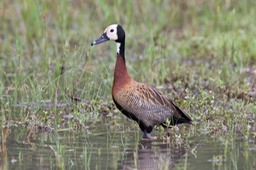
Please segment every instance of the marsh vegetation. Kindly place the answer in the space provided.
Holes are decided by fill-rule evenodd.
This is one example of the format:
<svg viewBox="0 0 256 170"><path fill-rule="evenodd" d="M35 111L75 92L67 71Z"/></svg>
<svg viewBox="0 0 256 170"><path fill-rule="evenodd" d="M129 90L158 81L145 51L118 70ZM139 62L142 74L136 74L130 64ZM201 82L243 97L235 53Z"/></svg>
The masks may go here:
<svg viewBox="0 0 256 170"><path fill-rule="evenodd" d="M242 1L234 0L218 1L182 0L149 2L144 0L130 1L106 1L98 0L92 1L72 0L68 1L2 0L0 4L0 64L1 160L0 169L23 169L44 167L48 169L113 169L138 168L167 169L171 167L175 169L256 169L256 161L256 45L255 0ZM171 128L170 140L148 142L141 140L141 134L137 125L123 116L114 106L111 96L111 90L115 60L115 45L111 43L104 44L99 48L91 48L90 43L101 34L103 29L111 23L120 23L126 29L126 60L129 72L136 80L150 85L171 98L192 117L194 126L182 126ZM155 136L165 136L163 129L159 128L154 131Z"/></svg>

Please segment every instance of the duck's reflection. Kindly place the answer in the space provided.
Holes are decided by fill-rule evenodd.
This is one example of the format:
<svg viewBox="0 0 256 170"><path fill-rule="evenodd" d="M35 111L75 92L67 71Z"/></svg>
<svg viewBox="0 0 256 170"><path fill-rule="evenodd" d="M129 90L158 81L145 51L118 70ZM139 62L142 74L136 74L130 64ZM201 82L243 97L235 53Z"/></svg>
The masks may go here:
<svg viewBox="0 0 256 170"><path fill-rule="evenodd" d="M123 160L122 159L119 165L120 165L118 169L128 169L149 170L153 170L172 169L175 165L176 162L184 158L186 154L187 151L185 147L174 143L168 143L164 142L154 141L140 140L139 144L137 149L133 151L128 151L127 154Z"/></svg>

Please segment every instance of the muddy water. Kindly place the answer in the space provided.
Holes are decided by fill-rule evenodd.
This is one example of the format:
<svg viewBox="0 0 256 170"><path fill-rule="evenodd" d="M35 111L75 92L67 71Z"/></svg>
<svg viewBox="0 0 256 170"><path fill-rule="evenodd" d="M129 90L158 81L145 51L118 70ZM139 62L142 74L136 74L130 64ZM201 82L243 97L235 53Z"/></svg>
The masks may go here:
<svg viewBox="0 0 256 170"><path fill-rule="evenodd" d="M105 125L99 122L90 127L78 130L63 129L50 132L40 133L35 133L23 128L15 127L8 129L2 129L1 142L1 160L0 169L93 169L191 169L256 169L256 146L255 141L248 139L244 139L235 136L231 137L223 136L215 137L204 135L187 137L189 138L179 141L172 139L168 141L151 141L141 140L141 133L137 127L127 127L126 125L118 129L110 125Z"/></svg>

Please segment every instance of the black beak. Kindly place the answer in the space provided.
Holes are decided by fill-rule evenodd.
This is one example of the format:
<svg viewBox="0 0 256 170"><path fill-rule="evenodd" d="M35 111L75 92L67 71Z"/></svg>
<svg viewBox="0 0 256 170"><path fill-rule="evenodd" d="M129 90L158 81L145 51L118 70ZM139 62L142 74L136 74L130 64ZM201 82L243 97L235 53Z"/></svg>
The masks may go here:
<svg viewBox="0 0 256 170"><path fill-rule="evenodd" d="M107 33L103 33L99 38L91 43L91 46L100 44L109 40L109 39L106 34Z"/></svg>

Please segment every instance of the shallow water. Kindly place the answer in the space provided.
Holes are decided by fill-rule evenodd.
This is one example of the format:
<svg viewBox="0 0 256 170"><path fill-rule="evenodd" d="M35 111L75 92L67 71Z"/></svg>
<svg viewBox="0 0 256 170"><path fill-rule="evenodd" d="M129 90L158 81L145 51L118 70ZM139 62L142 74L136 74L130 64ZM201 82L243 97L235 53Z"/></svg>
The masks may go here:
<svg viewBox="0 0 256 170"><path fill-rule="evenodd" d="M186 139L176 140L172 135L169 141L164 140L152 141L142 140L140 130L136 127L127 128L125 125L118 130L116 125L111 126L100 122L87 129L74 130L65 130L40 133L36 133L24 128L14 127L10 129L2 129L1 142L1 162L0 169L71 169L256 169L256 147L255 140L249 139L243 139L236 136L229 137L224 135L216 137L205 135L195 136L191 136Z"/></svg>

